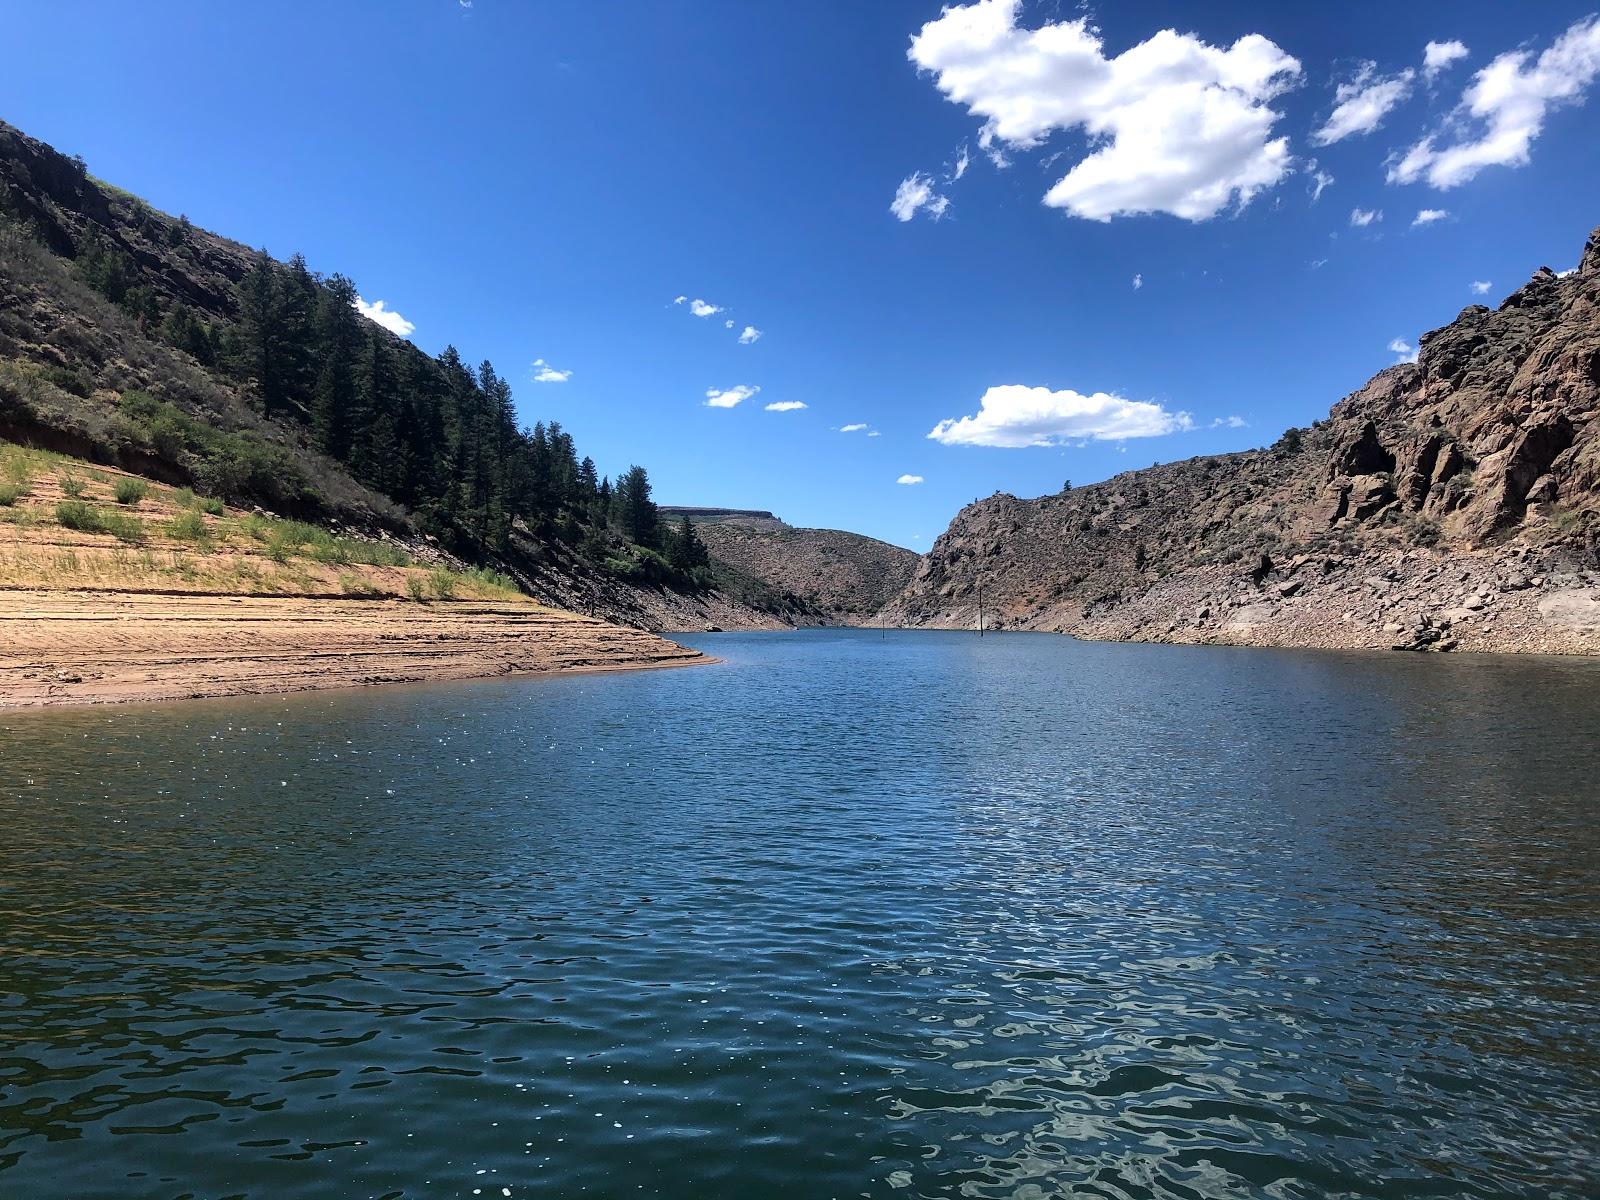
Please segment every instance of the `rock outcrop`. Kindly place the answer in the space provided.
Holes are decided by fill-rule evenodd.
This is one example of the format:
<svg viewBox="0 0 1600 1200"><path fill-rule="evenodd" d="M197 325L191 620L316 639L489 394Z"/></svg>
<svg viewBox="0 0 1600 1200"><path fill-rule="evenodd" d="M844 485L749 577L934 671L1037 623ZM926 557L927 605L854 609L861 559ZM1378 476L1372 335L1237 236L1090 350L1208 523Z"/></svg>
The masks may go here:
<svg viewBox="0 0 1600 1200"><path fill-rule="evenodd" d="M988 624L1115 639L1313 646L1600 652L1600 566L1595 543L1600 503L1600 235L1589 238L1578 269L1563 276L1544 268L1494 310L1476 305L1422 339L1418 361L1382 371L1308 430L1290 430L1274 447L1162 465L1033 501L1000 494L964 509L923 559L910 585L882 611L890 623L946 627L976 626L980 582Z"/></svg>

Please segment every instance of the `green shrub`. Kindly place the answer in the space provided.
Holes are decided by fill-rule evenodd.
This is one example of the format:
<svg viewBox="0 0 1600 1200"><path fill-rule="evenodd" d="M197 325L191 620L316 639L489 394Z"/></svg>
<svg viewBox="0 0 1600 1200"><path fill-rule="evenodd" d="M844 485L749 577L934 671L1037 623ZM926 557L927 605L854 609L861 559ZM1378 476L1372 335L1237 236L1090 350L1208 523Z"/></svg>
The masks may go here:
<svg viewBox="0 0 1600 1200"><path fill-rule="evenodd" d="M443 568L435 568L429 572L428 581L434 595L441 600L448 600L454 597L457 585L457 580L453 573Z"/></svg>
<svg viewBox="0 0 1600 1200"><path fill-rule="evenodd" d="M69 500L58 503L56 510L56 519L63 527L86 532L99 532L99 525L95 510L88 504L80 500Z"/></svg>
<svg viewBox="0 0 1600 1200"><path fill-rule="evenodd" d="M248 514L239 520L239 531L255 542L267 543L272 534L272 524L265 519L255 514Z"/></svg>
<svg viewBox="0 0 1600 1200"><path fill-rule="evenodd" d="M140 503L148 493L148 486L145 481L136 478L122 477L115 482L114 493L117 502L125 506L134 506Z"/></svg>
<svg viewBox="0 0 1600 1200"><path fill-rule="evenodd" d="M81 398L88 398L92 392L92 383L88 376L81 370L52 365L43 368L39 373L42 378L61 390Z"/></svg>
<svg viewBox="0 0 1600 1200"><path fill-rule="evenodd" d="M56 508L56 519L63 527L82 532L110 534L125 542L141 542L145 536L145 526L138 518L119 512L98 509L80 500L73 499L60 502Z"/></svg>
<svg viewBox="0 0 1600 1200"><path fill-rule="evenodd" d="M406 579L407 593L410 599L419 603L425 601L427 594L426 582L423 577L417 574L409 574Z"/></svg>
<svg viewBox="0 0 1600 1200"><path fill-rule="evenodd" d="M86 485L84 481L76 476L69 473L64 473L58 478L63 494L72 499L78 499L82 497L86 489Z"/></svg>
<svg viewBox="0 0 1600 1200"><path fill-rule="evenodd" d="M268 542L265 548L265 552L268 558L277 563L282 564L287 563L298 548L292 544L275 535Z"/></svg>
<svg viewBox="0 0 1600 1200"><path fill-rule="evenodd" d="M24 493L22 488L14 484L5 483L0 485L0 507L12 507Z"/></svg>
<svg viewBox="0 0 1600 1200"><path fill-rule="evenodd" d="M133 543L142 542L146 536L146 530L143 520L130 514L114 511L101 511L100 518L102 529L124 542Z"/></svg>
<svg viewBox="0 0 1600 1200"><path fill-rule="evenodd" d="M191 511L187 511L177 516L167 523L166 530L169 536L181 540L199 542L209 539L209 530L201 514Z"/></svg>

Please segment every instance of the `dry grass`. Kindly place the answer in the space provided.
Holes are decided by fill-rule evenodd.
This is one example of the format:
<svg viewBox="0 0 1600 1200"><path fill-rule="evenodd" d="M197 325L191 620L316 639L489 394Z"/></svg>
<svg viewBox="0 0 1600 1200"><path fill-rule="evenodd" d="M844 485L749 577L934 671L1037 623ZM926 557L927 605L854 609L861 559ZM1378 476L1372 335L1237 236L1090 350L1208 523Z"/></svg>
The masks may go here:
<svg viewBox="0 0 1600 1200"><path fill-rule="evenodd" d="M483 571L459 571L418 563L402 548L387 542L334 534L317 526L231 510L215 500L110 468L97 467L56 454L0 442L0 587L57 590L99 590L276 596L343 596L367 598L408 598L419 603L449 600L522 601L528 599L505 578Z"/></svg>

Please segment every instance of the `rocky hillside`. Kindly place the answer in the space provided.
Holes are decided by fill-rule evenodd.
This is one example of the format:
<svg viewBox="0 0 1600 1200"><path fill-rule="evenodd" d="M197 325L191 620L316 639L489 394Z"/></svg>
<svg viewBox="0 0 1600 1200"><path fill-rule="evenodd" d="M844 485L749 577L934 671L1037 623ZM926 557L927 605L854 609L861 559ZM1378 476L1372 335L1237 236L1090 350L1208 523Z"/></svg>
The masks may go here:
<svg viewBox="0 0 1600 1200"><path fill-rule="evenodd" d="M866 623L910 581L919 557L912 551L857 534L836 530L791 527L766 511L695 508L663 508L663 517L691 516L697 532L715 558L761 580L779 592L793 595L814 610L812 623L843 625Z"/></svg>
<svg viewBox="0 0 1600 1200"><path fill-rule="evenodd" d="M539 519L508 509L512 496L484 496L486 445L504 442L489 422L509 404L509 389L496 399L451 351L437 358L357 317L355 336L373 345L357 355L361 378L345 385L356 406L333 414L346 424L345 442L365 440L379 406L364 396L382 375L394 409L373 453L326 454L314 412L296 396L275 394L258 368L282 362L292 330L253 318L244 301L255 281L283 289L285 280L302 279L308 305L326 304L331 282L195 226L93 177L84 165L0 121L0 441L60 452L196 491L237 506L398 541L425 557L441 555L501 570L537 599L631 624L676 629L791 625L814 619L806 603L724 563L692 581L606 523L593 502L546 499ZM454 512L392 478L394 464L418 465L417 447L434 456L451 499L473 485L481 495ZM491 538L481 534L489 521L501 527Z"/></svg>
<svg viewBox="0 0 1600 1200"><path fill-rule="evenodd" d="M1030 501L999 493L962 511L921 562L911 583L882 613L889 622L920 626L972 627L981 583L987 624L1112 639L1335 647L1600 652L1600 564L1596 552L1600 483L1600 231L1595 231L1576 270L1560 277L1546 267L1494 310L1476 305L1422 339L1419 360L1384 370L1308 430L1291 430L1272 448L1171 463Z"/></svg>

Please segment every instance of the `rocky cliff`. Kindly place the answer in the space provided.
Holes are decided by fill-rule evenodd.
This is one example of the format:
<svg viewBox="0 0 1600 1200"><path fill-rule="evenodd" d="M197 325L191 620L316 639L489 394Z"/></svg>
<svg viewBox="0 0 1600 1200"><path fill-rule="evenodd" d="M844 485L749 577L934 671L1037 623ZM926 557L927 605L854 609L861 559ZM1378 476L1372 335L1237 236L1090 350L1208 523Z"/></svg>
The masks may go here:
<svg viewBox="0 0 1600 1200"><path fill-rule="evenodd" d="M767 511L702 508L665 508L662 515L671 518L688 514L713 557L783 593L795 596L810 609L810 623L849 625L866 623L909 582L919 560L915 552L854 533L836 530L791 527Z"/></svg>
<svg viewBox="0 0 1600 1200"><path fill-rule="evenodd" d="M1273 447L1167 464L1031 501L1000 494L963 509L921 562L913 580L881 615L892 624L975 627L981 584L986 624L1110 639L1335 647L1600 652L1600 564L1596 552L1600 481L1600 232L1595 231L1576 270L1560 277L1546 267L1494 310L1476 305L1422 339L1419 360L1380 373L1308 430L1291 430Z"/></svg>

